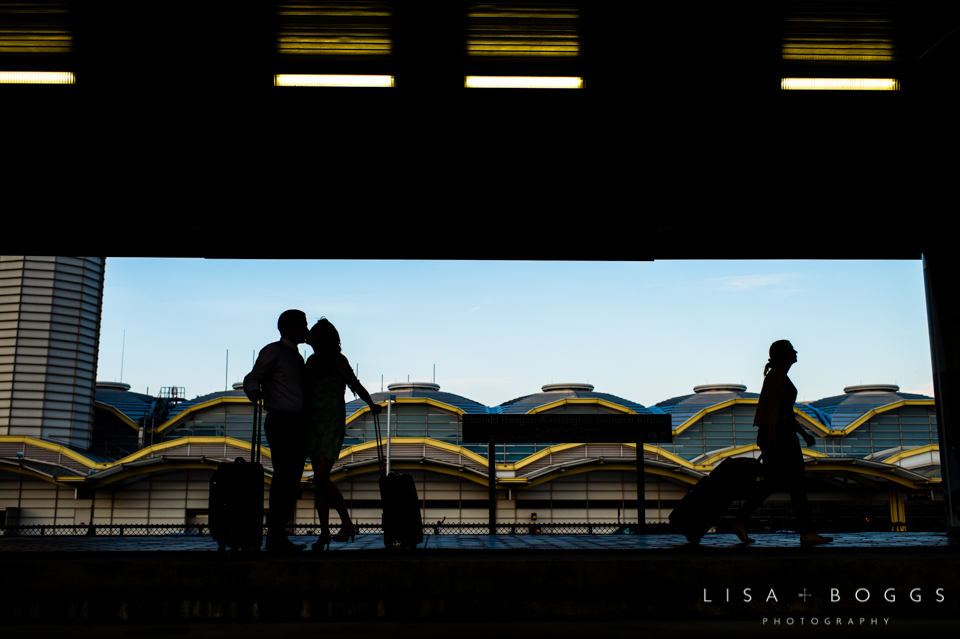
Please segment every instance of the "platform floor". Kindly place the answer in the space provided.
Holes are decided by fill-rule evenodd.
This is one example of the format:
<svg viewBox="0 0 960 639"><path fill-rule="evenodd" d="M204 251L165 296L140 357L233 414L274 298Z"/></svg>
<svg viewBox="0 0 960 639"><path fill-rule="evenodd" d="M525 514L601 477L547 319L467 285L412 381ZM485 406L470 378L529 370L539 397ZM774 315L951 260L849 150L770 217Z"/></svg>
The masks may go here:
<svg viewBox="0 0 960 639"><path fill-rule="evenodd" d="M647 550L693 548L682 535L505 535L442 534L426 536L417 549L454 551L543 550ZM100 536L94 537L60 536L0 537L0 552L211 551L218 551L218 544L209 536L177 534L161 536ZM960 549L960 537L952 537L944 533L842 533L834 534L832 543L811 547L810 551L820 548L935 548L954 547ZM742 544L733 534L708 534L701 540L700 547L709 548L761 549L770 548L800 548L798 536L793 534L753 534L754 544ZM364 534L347 543L330 543L329 552L347 552L384 550L383 537L379 534ZM309 548L316 540L316 536L295 536L290 539Z"/></svg>
<svg viewBox="0 0 960 639"><path fill-rule="evenodd" d="M694 547L679 535L428 535L417 549L397 552L384 547L382 534L360 535L351 543L333 543L328 553L307 551L291 556L222 553L209 536L0 537L0 620L0 624L29 625L29 637L73 637L161 637L174 636L251 638L280 633L288 639L303 637L456 637L460 639L546 635L559 639L711 636L740 638L809 635L813 623L817 637L941 637L960 633L960 539L943 533L843 533L828 544L802 548L796 534L754 534L755 544L743 544L732 534L710 534ZM913 589L923 594L922 604L910 601ZM883 599L889 588L898 594L895 602ZM291 539L309 545L317 538L304 536ZM832 588L842 593L842 601L833 603ZM861 603L858 594L869 591L869 599ZM739 594L751 588L750 601Z"/></svg>

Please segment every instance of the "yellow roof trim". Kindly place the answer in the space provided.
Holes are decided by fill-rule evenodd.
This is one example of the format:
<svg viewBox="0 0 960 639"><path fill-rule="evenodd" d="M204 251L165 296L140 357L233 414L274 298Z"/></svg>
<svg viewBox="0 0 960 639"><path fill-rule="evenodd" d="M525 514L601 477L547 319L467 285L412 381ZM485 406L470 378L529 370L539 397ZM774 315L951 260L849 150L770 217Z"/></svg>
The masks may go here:
<svg viewBox="0 0 960 639"><path fill-rule="evenodd" d="M533 487L553 480L560 476L580 474L585 472L609 470L631 471L636 472L637 468L636 464L631 462L610 462L605 460L604 464L596 462L569 467L563 472L558 468L530 480L524 487ZM690 484L696 484L700 478L685 475L669 469L654 467L647 465L644 469L644 474L658 475ZM498 482L503 484L503 478L499 478Z"/></svg>
<svg viewBox="0 0 960 639"><path fill-rule="evenodd" d="M878 477L915 489L920 489L925 487L930 483L939 483L940 480L931 479L921 484L905 478L898 476L891 470L897 466L892 467L890 471L881 470L857 465L831 464L829 463L823 464L819 464L812 466L806 466L805 470L809 472L846 472Z"/></svg>
<svg viewBox="0 0 960 639"><path fill-rule="evenodd" d="M226 444L245 451L251 451L252 443L230 437L188 436L154 444L124 458L115 463L128 463L157 452L191 444ZM261 454L265 457L272 457L270 450L267 446L261 444ZM116 464L111 464L104 467L110 467Z"/></svg>
<svg viewBox="0 0 960 639"><path fill-rule="evenodd" d="M0 437L0 443L15 443L28 444L46 450L57 452L92 469L103 469L111 467L115 464L96 462L62 445L38 439L32 437L15 435L15 436L4 435Z"/></svg>
<svg viewBox="0 0 960 639"><path fill-rule="evenodd" d="M563 444L557 444L537 452L513 464L514 470L518 470L523 467L548 455L558 453L564 450L587 445L587 443L567 443ZM685 467L692 469L697 469L692 463L676 455L651 444L644 444L644 450L658 455ZM622 445L628 447L636 448L636 443L609 442L605 444L591 442L589 445ZM500 463L496 467L501 468ZM508 471L509 468L502 468Z"/></svg>
<svg viewBox="0 0 960 639"><path fill-rule="evenodd" d="M202 403L191 406L165 422L155 429L155 432L161 433L180 421L192 413L209 408L222 403L243 403L252 404L247 397L220 397Z"/></svg>
<svg viewBox="0 0 960 639"><path fill-rule="evenodd" d="M429 398L397 398L393 404L404 403L412 404L425 403L455 413L461 416L468 414L461 409L451 405ZM349 416L348 416L345 423L348 424L363 414L370 412L369 406L364 406ZM387 400L376 403L386 408Z"/></svg>
<svg viewBox="0 0 960 639"><path fill-rule="evenodd" d="M461 455L470 459L475 462L484 466L488 465L486 459L464 447L427 437L392 437L390 440L392 444L408 444L425 445ZM354 453L377 447L376 439L342 449L339 455L338 459L342 459ZM382 438L383 446L385 446L387 438Z"/></svg>
<svg viewBox="0 0 960 639"><path fill-rule="evenodd" d="M882 463L892 464L895 462L905 458L924 453L934 451L939 451L939 444L930 444L910 449L899 452L885 459L881 460Z"/></svg>
<svg viewBox="0 0 960 639"><path fill-rule="evenodd" d="M727 408L734 405L742 404L747 405L751 404L756 405L759 398L734 398L702 409L682 423L680 426L673 430L673 435L676 436L703 418L706 414ZM836 431L832 431L818 421L814 419L795 406L794 413L809 423L820 431L822 435L837 435Z"/></svg>
<svg viewBox="0 0 960 639"><path fill-rule="evenodd" d="M633 410L621 405L599 398L565 398L533 408L526 414L534 414L554 409L567 404L598 404L610 408L619 412L630 414L639 414Z"/></svg>
<svg viewBox="0 0 960 639"><path fill-rule="evenodd" d="M465 472L453 467L433 463L428 458L423 463L406 461L391 461L391 469L405 470L429 470L435 473L446 474L467 479L486 487L488 483L485 476L482 477L473 472ZM368 465L351 469L347 471L341 466L331 472L330 479L335 482L356 475L371 473L379 473L378 465Z"/></svg>
<svg viewBox="0 0 960 639"><path fill-rule="evenodd" d="M64 446L26 436L0 436L0 443L19 443L31 445L42 449L57 452L95 470L102 470L140 459L150 454L190 444L226 444L245 451L251 451L251 443L228 437L206 437L192 436L155 444L145 448L112 463L94 462L88 458ZM262 455L266 457L272 457L270 449L265 446L261 446Z"/></svg>
<svg viewBox="0 0 960 639"><path fill-rule="evenodd" d="M705 459L696 465L697 470L712 470L716 463L720 460L727 457L731 457L754 450L761 450L757 444L752 444L721 451ZM804 456L817 457L829 457L826 454L806 448L800 447Z"/></svg>
<svg viewBox="0 0 960 639"><path fill-rule="evenodd" d="M566 443L564 444L557 444L541 450L519 461L514 463L514 470L518 470L523 467L548 455L560 452L560 451L585 445L581 443Z"/></svg>
<svg viewBox="0 0 960 639"><path fill-rule="evenodd" d="M64 488L69 488L73 485L61 482L67 477L50 477L42 474L30 468L8 465L0 465L0 472L10 472L24 475L48 482ZM73 476L68 479L76 479Z"/></svg>
<svg viewBox="0 0 960 639"><path fill-rule="evenodd" d="M757 399L742 399L734 398L700 410L695 414L686 420L679 426L673 430L673 436L675 437L691 426L707 414L719 410L732 406L739 403L757 403Z"/></svg>
<svg viewBox="0 0 960 639"><path fill-rule="evenodd" d="M529 480L523 487L533 487L553 480L560 476L576 475L577 474L599 470L619 470L636 471L636 464L631 462L625 463L615 463L606 461L602 464L594 462L569 467L562 471L558 468ZM649 467L645 467L645 473L655 470ZM503 478L499 478L499 482L503 482Z"/></svg>
<svg viewBox="0 0 960 639"><path fill-rule="evenodd" d="M874 408L861 416L842 430L834 430L831 434L838 436L845 436L878 414L904 406L935 406L935 400L899 400L899 401Z"/></svg>
<svg viewBox="0 0 960 639"><path fill-rule="evenodd" d="M191 413L210 408L221 403L251 403L247 397L221 397L191 406L158 427L155 432L163 432ZM397 398L394 402L395 404L402 403L426 403L462 416L467 413L463 410L451 405L429 398ZM350 415L346 420L346 425L361 415L370 411L369 406L364 407ZM376 403L385 407L388 401L384 400Z"/></svg>
<svg viewBox="0 0 960 639"><path fill-rule="evenodd" d="M119 418L123 422L139 433L139 425L128 416L118 409L111 405L101 402L94 401L94 409L101 409Z"/></svg>
<svg viewBox="0 0 960 639"><path fill-rule="evenodd" d="M695 470L699 470L699 468L691 462L676 455L651 444L644 444L643 447L644 451L650 452L665 458L683 467Z"/></svg>
<svg viewBox="0 0 960 639"><path fill-rule="evenodd" d="M760 447L755 444L751 444L747 446L740 446L727 450L723 450L705 459L696 466L698 470L712 470L718 461L727 457L733 457L754 450L760 450ZM805 457L830 457L827 454L805 448L801 446L800 450Z"/></svg>
<svg viewBox="0 0 960 639"><path fill-rule="evenodd" d="M205 469L216 468L217 463L212 460L204 460L200 458L195 458L188 461L168 462L136 468L131 468L99 480L94 479L90 487L99 488L132 476L147 474L167 470L175 469L179 470L186 469ZM269 483L269 478L264 479Z"/></svg>

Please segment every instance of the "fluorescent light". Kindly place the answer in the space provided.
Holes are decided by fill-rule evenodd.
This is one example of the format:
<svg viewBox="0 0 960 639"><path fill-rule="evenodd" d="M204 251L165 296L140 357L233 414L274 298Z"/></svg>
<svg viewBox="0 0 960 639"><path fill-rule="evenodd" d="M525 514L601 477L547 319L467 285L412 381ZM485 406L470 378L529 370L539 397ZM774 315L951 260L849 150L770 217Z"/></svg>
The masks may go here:
<svg viewBox="0 0 960 639"><path fill-rule="evenodd" d="M837 78L782 78L781 85L781 90L859 90L884 91L899 90L899 81L895 79L879 79L875 78L865 79Z"/></svg>
<svg viewBox="0 0 960 639"><path fill-rule="evenodd" d="M537 77L515 76L466 76L465 83L466 88L567 88L578 89L583 88L583 79L579 77Z"/></svg>
<svg viewBox="0 0 960 639"><path fill-rule="evenodd" d="M894 60L893 55L845 55L823 54L784 54L781 59L788 60L797 60L802 61L819 60L842 61L859 61L882 62L889 62Z"/></svg>
<svg viewBox="0 0 960 639"><path fill-rule="evenodd" d="M301 86L324 87L394 87L394 77L387 75L318 75L296 74L280 74L275 76L275 86Z"/></svg>
<svg viewBox="0 0 960 639"><path fill-rule="evenodd" d="M0 84L75 84L75 75L70 72L22 72L0 71Z"/></svg>

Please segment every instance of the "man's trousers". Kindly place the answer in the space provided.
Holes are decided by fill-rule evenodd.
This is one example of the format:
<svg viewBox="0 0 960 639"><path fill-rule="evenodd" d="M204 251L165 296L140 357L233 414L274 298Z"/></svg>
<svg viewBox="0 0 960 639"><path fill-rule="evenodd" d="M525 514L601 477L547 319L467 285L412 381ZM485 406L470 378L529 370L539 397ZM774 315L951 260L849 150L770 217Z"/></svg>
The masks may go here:
<svg viewBox="0 0 960 639"><path fill-rule="evenodd" d="M294 515L307 453L306 448L307 422L302 414L279 411L269 411L264 424L264 430L271 453L274 468L269 497L269 511L267 519L268 536L286 538L285 527Z"/></svg>

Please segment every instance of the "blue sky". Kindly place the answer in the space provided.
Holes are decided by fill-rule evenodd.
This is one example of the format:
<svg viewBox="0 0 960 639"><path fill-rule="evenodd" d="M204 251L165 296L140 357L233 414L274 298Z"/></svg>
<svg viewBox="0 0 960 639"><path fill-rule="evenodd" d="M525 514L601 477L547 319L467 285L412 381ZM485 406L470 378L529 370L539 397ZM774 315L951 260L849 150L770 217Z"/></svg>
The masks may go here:
<svg viewBox="0 0 960 639"><path fill-rule="evenodd" d="M790 339L800 355L790 374L802 402L839 394L846 385L896 382L904 392L933 394L921 261L672 261L638 262L243 260L107 258L97 380L127 382L133 391L156 394L161 386L183 386L188 398L223 390L229 349L228 385L241 380L252 366L252 356L265 344L278 340L277 316L289 307L304 310L311 325L323 315L338 327L344 353L370 393L393 381L433 381L434 364L440 388L491 406L538 391L544 383L587 382L603 391L647 405L691 392L698 384L733 382L759 393L769 345L777 339Z"/></svg>

